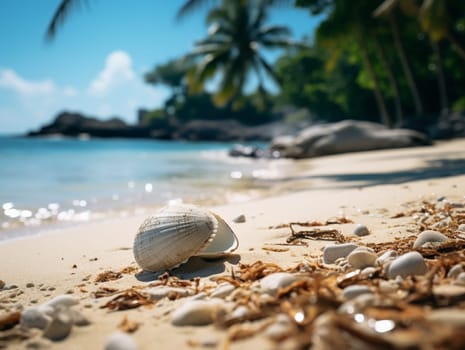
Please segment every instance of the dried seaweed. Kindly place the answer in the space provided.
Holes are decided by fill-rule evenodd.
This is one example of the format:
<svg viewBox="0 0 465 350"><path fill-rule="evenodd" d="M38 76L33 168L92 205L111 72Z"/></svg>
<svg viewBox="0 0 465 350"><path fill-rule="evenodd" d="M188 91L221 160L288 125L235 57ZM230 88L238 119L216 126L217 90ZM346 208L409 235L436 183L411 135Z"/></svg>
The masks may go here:
<svg viewBox="0 0 465 350"><path fill-rule="evenodd" d="M106 297L116 294L119 290L116 288L108 287L104 286L102 287L101 287L96 291L93 293L95 298L99 298Z"/></svg>
<svg viewBox="0 0 465 350"><path fill-rule="evenodd" d="M140 324L139 322L131 321L125 316L119 324L118 327L121 331L128 333L133 333L139 328Z"/></svg>
<svg viewBox="0 0 465 350"><path fill-rule="evenodd" d="M110 270L108 270L97 275L97 276L94 281L98 283L111 281L119 279L123 277L123 274L119 272L115 272Z"/></svg>
<svg viewBox="0 0 465 350"><path fill-rule="evenodd" d="M118 311L132 309L142 306L149 306L155 303L147 294L136 291L134 288L132 288L121 292L116 296L100 308L107 308L111 310Z"/></svg>

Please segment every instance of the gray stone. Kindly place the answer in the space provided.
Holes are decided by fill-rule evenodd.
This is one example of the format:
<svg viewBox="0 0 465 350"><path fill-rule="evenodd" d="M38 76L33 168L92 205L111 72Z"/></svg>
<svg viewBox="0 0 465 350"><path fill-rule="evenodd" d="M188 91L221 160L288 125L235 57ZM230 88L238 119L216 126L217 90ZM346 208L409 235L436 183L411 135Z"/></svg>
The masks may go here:
<svg viewBox="0 0 465 350"><path fill-rule="evenodd" d="M427 267L421 254L417 252L409 252L400 256L391 262L387 271L389 278L395 278L398 276L404 277L412 275L422 275L426 273Z"/></svg>
<svg viewBox="0 0 465 350"><path fill-rule="evenodd" d="M356 244L350 243L346 243L342 244L333 244L325 246L325 247L323 251L323 262L326 264L333 264L337 259L346 257L348 254L358 247Z"/></svg>

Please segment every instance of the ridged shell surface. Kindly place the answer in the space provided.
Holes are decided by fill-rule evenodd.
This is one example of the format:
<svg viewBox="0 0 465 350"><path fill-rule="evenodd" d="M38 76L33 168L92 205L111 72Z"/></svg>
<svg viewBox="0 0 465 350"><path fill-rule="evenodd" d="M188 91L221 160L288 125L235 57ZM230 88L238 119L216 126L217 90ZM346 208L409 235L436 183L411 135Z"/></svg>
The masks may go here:
<svg viewBox="0 0 465 350"><path fill-rule="evenodd" d="M218 215L214 213L211 213L216 219L218 223L218 228L215 236L211 242L210 242L199 252L195 255L204 258L219 258L228 255L235 250L236 250L239 244L238 239L228 224Z"/></svg>
<svg viewBox="0 0 465 350"><path fill-rule="evenodd" d="M139 229L134 242L133 251L135 259L141 268L147 271L161 271L171 269L178 266L200 251L203 248L215 237L218 227L218 220L207 210L190 205L174 205L162 208L154 215L145 220Z"/></svg>

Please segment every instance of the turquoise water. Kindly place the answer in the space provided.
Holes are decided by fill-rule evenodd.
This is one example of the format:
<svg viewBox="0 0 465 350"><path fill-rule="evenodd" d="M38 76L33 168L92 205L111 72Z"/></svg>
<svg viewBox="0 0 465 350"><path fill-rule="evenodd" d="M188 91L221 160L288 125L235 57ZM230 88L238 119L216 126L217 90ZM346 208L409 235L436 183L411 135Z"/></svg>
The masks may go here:
<svg viewBox="0 0 465 350"><path fill-rule="evenodd" d="M258 191L266 187L266 183L261 183L260 178L268 172L270 162L231 158L226 155L232 143L205 143L169 142L146 140L112 140L96 139L84 140L60 138L22 138L0 137L0 239L10 236L13 230L20 228L30 231L50 223L87 221L116 213L126 215L162 205L170 201L179 201L212 204L245 200L257 195Z"/></svg>

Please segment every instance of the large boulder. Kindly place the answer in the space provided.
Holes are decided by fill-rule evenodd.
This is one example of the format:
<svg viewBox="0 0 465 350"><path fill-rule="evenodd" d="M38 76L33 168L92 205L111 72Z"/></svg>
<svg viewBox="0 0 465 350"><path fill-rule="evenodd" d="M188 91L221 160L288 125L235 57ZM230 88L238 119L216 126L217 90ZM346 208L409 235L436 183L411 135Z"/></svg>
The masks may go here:
<svg viewBox="0 0 465 350"><path fill-rule="evenodd" d="M430 145L431 141L426 135L416 131L405 129L390 129L380 124L369 122L350 120L346 120L340 122L328 124L315 125L304 129L294 136L281 136L273 139L270 146L271 151L275 152L279 152L281 157L298 158L307 158L333 154L382 149L407 147L425 145Z"/></svg>

